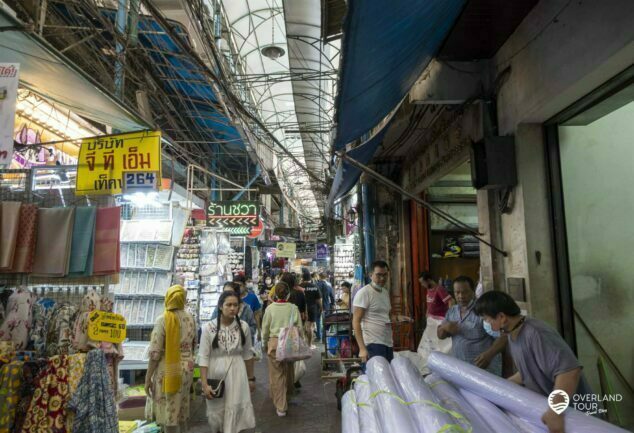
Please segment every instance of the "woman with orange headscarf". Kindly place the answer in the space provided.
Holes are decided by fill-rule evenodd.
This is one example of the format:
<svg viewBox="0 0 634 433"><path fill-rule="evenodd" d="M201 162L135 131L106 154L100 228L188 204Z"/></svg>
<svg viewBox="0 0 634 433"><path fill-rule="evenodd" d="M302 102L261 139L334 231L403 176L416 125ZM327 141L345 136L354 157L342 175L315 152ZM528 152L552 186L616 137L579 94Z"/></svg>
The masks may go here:
<svg viewBox="0 0 634 433"><path fill-rule="evenodd" d="M196 326L192 315L184 310L186 299L186 291L181 285L175 285L168 289L165 299L165 312L157 319L152 333L150 347L150 359L146 376L145 387L146 393L151 402L154 415L158 424L164 427L166 433L184 433L189 416L190 398L189 392L191 386L194 367L194 352L196 341Z"/></svg>

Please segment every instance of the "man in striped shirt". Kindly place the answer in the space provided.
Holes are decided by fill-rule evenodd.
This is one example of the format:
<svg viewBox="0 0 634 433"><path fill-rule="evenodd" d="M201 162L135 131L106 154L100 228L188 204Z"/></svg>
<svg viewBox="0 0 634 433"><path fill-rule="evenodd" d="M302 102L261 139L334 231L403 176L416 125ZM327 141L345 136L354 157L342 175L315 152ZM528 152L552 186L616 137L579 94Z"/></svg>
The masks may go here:
<svg viewBox="0 0 634 433"><path fill-rule="evenodd" d="M505 348L507 339L486 331L483 325L483 319L474 312L475 298L474 281L470 277L460 276L454 280L454 293L457 303L448 310L442 323L437 330L438 339L452 338L452 355L466 362L488 370L489 372L501 376L502 365L500 352Z"/></svg>

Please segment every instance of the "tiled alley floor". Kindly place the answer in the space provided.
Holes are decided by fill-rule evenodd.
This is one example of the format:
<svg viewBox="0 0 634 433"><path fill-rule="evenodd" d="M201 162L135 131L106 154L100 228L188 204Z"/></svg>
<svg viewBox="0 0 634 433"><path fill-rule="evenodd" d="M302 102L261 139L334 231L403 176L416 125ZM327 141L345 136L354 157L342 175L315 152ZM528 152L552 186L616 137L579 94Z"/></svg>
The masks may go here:
<svg viewBox="0 0 634 433"><path fill-rule="evenodd" d="M314 355L307 363L307 372L301 382L302 386L299 393L291 399L287 416L283 418L278 418L268 393L268 376L267 365L264 360L256 364L257 389L253 395L253 402L257 424L255 430L248 433L339 433L341 429L341 417L336 405L336 400L334 395L335 385L332 381L326 382L321 379L320 351L315 351ZM205 417L204 404L200 398L192 408L192 421L190 425L190 433L210 433Z"/></svg>

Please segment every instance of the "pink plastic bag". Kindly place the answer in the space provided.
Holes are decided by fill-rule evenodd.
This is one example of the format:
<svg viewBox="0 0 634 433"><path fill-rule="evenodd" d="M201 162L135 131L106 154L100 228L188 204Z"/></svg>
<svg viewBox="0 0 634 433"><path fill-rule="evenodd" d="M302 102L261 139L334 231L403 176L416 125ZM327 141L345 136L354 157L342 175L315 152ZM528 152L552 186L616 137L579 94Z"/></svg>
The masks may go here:
<svg viewBox="0 0 634 433"><path fill-rule="evenodd" d="M278 345L276 351L276 361L287 361L291 362L308 359L313 355L302 336L299 327L295 326L293 318L294 310L293 310L290 317L289 326L281 329L278 338Z"/></svg>

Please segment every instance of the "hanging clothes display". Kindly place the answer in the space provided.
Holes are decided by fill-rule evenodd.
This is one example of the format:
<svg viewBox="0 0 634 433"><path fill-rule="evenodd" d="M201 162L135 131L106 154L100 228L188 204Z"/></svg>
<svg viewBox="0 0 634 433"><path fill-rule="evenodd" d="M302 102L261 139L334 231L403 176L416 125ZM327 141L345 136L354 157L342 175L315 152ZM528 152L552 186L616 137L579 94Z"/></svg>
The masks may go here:
<svg viewBox="0 0 634 433"><path fill-rule="evenodd" d="M0 370L0 433L8 433L13 431L16 411L19 402L23 362L21 361L14 361L4 365Z"/></svg>
<svg viewBox="0 0 634 433"><path fill-rule="evenodd" d="M18 231L21 202L6 202L2 202L0 209L1 214L0 237L0 270L7 270L11 268L13 263Z"/></svg>
<svg viewBox="0 0 634 433"><path fill-rule="evenodd" d="M73 229L69 271L71 275L82 276L88 276L92 275L93 267L93 258L94 238L97 208L93 207L77 207L75 213L75 220Z"/></svg>
<svg viewBox="0 0 634 433"><path fill-rule="evenodd" d="M20 211L20 220L17 234L17 238L12 268L10 272L19 273L28 273L32 272L34 259L37 234L38 209L36 204L22 204Z"/></svg>
<svg viewBox="0 0 634 433"><path fill-rule="evenodd" d="M78 309L72 305L64 303L57 303L53 309L51 316L46 339L46 352L47 356L52 356L60 354L71 354L72 344L73 326L74 325Z"/></svg>
<svg viewBox="0 0 634 433"><path fill-rule="evenodd" d="M15 411L15 418L12 432L20 432L26 418L36 387L37 380L41 371L45 368L47 364L46 360L39 360L24 362L22 370L22 379L19 394L20 398Z"/></svg>
<svg viewBox="0 0 634 433"><path fill-rule="evenodd" d="M118 426L117 410L114 400L114 395L109 376L106 372L106 356L101 350L92 350L87 356L84 373L78 386L68 405L68 410L74 413L73 433L118 433Z"/></svg>
<svg viewBox="0 0 634 433"><path fill-rule="evenodd" d="M51 299L45 298L43 299L38 299L33 306L32 319L31 341L28 347L33 350L40 356L44 356L46 349L46 338L49 324L53 309L56 303Z"/></svg>
<svg viewBox="0 0 634 433"><path fill-rule="evenodd" d="M5 320L0 327L0 340L13 341L16 350L24 350L27 346L29 335L32 325L32 308L37 298L35 294L24 288L20 288L10 296L7 307Z"/></svg>
<svg viewBox="0 0 634 433"><path fill-rule="evenodd" d="M97 208L94 244L94 264L93 275L106 275L119 272L120 268L120 207L111 207L107 208Z"/></svg>
<svg viewBox="0 0 634 433"><path fill-rule="evenodd" d="M40 208L38 211L38 218L37 239L33 269L33 274L38 276L51 277L62 277L68 274L71 245L75 208L70 207L68 208Z"/></svg>

